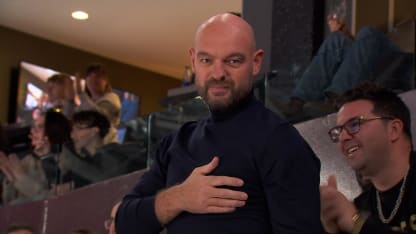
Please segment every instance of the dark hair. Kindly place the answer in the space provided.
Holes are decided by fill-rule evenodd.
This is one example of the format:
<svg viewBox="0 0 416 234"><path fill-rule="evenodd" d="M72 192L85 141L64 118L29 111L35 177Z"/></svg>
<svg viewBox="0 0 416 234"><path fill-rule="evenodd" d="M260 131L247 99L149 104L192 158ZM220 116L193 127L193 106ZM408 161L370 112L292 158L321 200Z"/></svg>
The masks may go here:
<svg viewBox="0 0 416 234"><path fill-rule="evenodd" d="M97 111L93 110L83 110L85 111L80 111L76 113L73 115L72 120L73 124L80 124L85 125L89 127L97 127L99 130L99 134L101 138L105 137L109 131L110 126L110 122L107 117L103 114Z"/></svg>
<svg viewBox="0 0 416 234"><path fill-rule="evenodd" d="M108 77L108 74L106 70L104 65L99 63L92 63L86 68L85 75L87 76L94 73L106 78Z"/></svg>
<svg viewBox="0 0 416 234"><path fill-rule="evenodd" d="M23 230L31 232L32 234L36 234L37 233L33 227L29 225L11 224L13 225L9 225L7 229L7 233L18 231L19 231Z"/></svg>
<svg viewBox="0 0 416 234"><path fill-rule="evenodd" d="M52 110L48 110L45 114L45 122L44 126L45 126L44 132L45 136L47 136L49 141L51 145L59 145L70 141L70 137L72 126L71 128L71 123L67 117L63 114L61 112L57 112Z"/></svg>
<svg viewBox="0 0 416 234"><path fill-rule="evenodd" d="M347 103L359 100L367 100L373 103L374 107L372 111L376 115L391 117L399 119L403 122L404 133L408 136L410 140L412 139L411 130L411 122L410 113L408 108L401 98L397 96L394 92L370 82L364 82L355 88L347 91L337 99L337 110L343 105Z"/></svg>
<svg viewBox="0 0 416 234"><path fill-rule="evenodd" d="M106 70L104 65L99 63L91 63L87 68L85 72L85 77L87 77L92 74L94 74L102 79L107 81L107 84L105 90L107 92L111 92L112 90L112 88L109 80L109 76ZM91 96L87 86L86 88L86 92Z"/></svg>

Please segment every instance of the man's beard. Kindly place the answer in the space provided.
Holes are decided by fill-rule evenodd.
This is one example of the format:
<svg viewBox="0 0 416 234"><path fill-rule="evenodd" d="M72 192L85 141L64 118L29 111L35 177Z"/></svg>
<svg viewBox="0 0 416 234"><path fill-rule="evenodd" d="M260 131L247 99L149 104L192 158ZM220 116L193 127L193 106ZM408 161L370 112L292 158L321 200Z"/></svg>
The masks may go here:
<svg viewBox="0 0 416 234"><path fill-rule="evenodd" d="M230 79L222 80L209 79L204 86L198 86L198 92L199 94L207 104L209 107L210 111L220 112L224 112L238 105L242 99L246 97L250 91L250 89L244 90L236 90L235 86L234 81ZM208 90L211 85L223 85L228 87L230 94L228 97L224 97L214 98L208 94Z"/></svg>

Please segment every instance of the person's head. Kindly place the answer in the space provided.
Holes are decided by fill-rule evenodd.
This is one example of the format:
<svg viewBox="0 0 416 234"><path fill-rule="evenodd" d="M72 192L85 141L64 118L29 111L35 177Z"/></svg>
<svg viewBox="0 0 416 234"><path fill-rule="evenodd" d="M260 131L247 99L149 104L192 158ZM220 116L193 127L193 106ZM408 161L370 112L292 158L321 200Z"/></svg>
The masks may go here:
<svg viewBox="0 0 416 234"><path fill-rule="evenodd" d="M328 15L327 18L327 22L330 32L340 31L344 31L345 30L347 26L344 19L340 19L339 16L335 15Z"/></svg>
<svg viewBox="0 0 416 234"><path fill-rule="evenodd" d="M214 16L203 23L197 30L194 42L194 47L189 50L191 59L192 69L196 76L196 84L199 95L201 95L212 111L223 111L237 104L248 95L252 89L254 76L258 74L260 70L263 56L263 51L256 48L254 33L252 27L242 18L229 13Z"/></svg>
<svg viewBox="0 0 416 234"><path fill-rule="evenodd" d="M60 145L70 141L71 125L70 121L63 114L59 112L51 111L47 111L40 114L39 118L35 119L32 125L30 135L35 151L40 150L44 152L44 149L48 151L50 146L55 145Z"/></svg>
<svg viewBox="0 0 416 234"><path fill-rule="evenodd" d="M403 155L403 159L408 156L412 148L411 142L410 114L407 107L401 99L393 92L370 83L366 83L344 93L338 100L339 110L337 114L337 126L331 129L329 133L332 140L337 143L340 150L346 157L348 162L352 168L364 176L371 176L376 174L382 170L394 160L401 160L393 155Z"/></svg>
<svg viewBox="0 0 416 234"><path fill-rule="evenodd" d="M75 143L81 141L87 137L94 137L96 136L102 139L106 136L109 131L110 127L110 123L107 117L103 114L97 111L93 110L87 110L83 111L80 111L74 114L72 119L73 127L71 137Z"/></svg>
<svg viewBox="0 0 416 234"><path fill-rule="evenodd" d="M347 29L346 20L347 22L347 4L345 0L340 0L342 1L336 0L331 0L329 3L329 13L327 17L327 21L329 28L330 32L339 31L346 31Z"/></svg>
<svg viewBox="0 0 416 234"><path fill-rule="evenodd" d="M73 82L69 75L65 74L55 74L48 78L47 83L47 91L48 99L50 103L54 103L58 101L66 99L65 98L65 93L64 88L65 90L67 82L73 83Z"/></svg>
<svg viewBox="0 0 416 234"><path fill-rule="evenodd" d="M8 225L7 232L5 233L10 234L36 234L36 233L35 229L32 226L28 225L10 225L9 227Z"/></svg>
<svg viewBox="0 0 416 234"><path fill-rule="evenodd" d="M94 98L98 98L102 96L107 93L112 91L111 85L109 81L108 73L107 72L102 64L95 63L88 66L85 73L86 87L87 92Z"/></svg>
<svg viewBox="0 0 416 234"><path fill-rule="evenodd" d="M115 217L116 215L119 205L120 207L121 201L119 201L113 206L110 214L110 218L106 220L105 219L104 225L107 231L108 229L109 233L110 234L116 234L114 219L115 221Z"/></svg>

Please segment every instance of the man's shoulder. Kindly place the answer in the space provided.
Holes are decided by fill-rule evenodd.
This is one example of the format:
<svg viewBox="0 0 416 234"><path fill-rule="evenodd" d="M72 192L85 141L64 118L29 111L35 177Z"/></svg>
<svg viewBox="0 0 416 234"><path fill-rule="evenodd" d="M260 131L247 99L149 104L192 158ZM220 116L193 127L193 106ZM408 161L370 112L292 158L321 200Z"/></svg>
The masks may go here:
<svg viewBox="0 0 416 234"><path fill-rule="evenodd" d="M291 129L292 125L285 119L284 119L269 109L263 106L262 106L256 114L257 125L263 126L267 128L272 130Z"/></svg>

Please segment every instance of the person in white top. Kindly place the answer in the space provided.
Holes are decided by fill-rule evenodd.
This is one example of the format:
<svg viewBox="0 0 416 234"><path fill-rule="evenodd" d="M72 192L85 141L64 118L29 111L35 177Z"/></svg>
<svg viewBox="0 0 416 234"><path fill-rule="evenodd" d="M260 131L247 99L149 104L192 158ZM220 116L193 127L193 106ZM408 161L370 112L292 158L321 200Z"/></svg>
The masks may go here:
<svg viewBox="0 0 416 234"><path fill-rule="evenodd" d="M77 110L96 110L106 115L111 123L112 127L106 137L106 141L113 142L117 141L116 127L120 122L120 118L121 104L120 99L118 95L112 91L111 85L109 81L109 77L103 65L99 64L92 64L86 69L85 78L85 91L82 91L81 86L79 81L77 87L79 97L81 102ZM77 80L80 81L78 77Z"/></svg>

